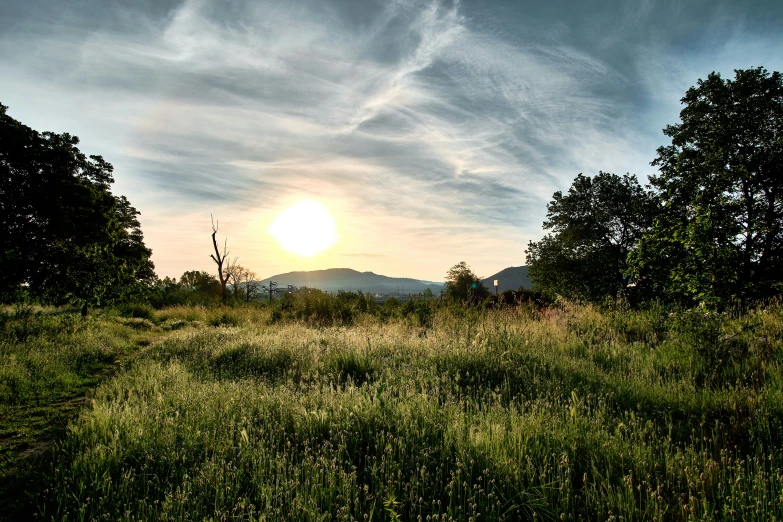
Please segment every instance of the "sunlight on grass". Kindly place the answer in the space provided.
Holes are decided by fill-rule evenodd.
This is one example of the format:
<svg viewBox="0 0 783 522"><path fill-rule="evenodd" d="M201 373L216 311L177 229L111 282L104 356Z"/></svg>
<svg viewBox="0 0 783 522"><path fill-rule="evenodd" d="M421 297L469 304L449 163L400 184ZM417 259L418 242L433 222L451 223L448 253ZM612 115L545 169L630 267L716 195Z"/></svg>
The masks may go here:
<svg viewBox="0 0 783 522"><path fill-rule="evenodd" d="M155 327L171 332L145 349L125 373L100 385L87 407L54 451L35 501L42 519L183 520L639 520L772 520L783 515L781 334L783 323L780 307L736 317L608 310L567 304L550 310L525 307L488 311L455 307L436 310L425 333L413 317L385 319L364 314L347 326L313 326L295 319L273 320L266 308L172 308L154 313ZM6 362L4 376L21 370ZM98 331L117 321L106 317Z"/></svg>

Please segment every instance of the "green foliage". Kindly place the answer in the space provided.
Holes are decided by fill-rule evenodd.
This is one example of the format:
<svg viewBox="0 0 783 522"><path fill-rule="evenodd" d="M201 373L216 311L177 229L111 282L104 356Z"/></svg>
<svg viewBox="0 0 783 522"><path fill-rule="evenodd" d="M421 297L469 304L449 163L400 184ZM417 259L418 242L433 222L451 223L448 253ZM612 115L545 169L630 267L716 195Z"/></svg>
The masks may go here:
<svg viewBox="0 0 783 522"><path fill-rule="evenodd" d="M166 277L162 280L158 280L153 290L150 294L150 302L158 308L181 305L198 305L213 306L221 303L222 288L220 282L212 275L204 271L185 271L178 282L175 278Z"/></svg>
<svg viewBox="0 0 783 522"><path fill-rule="evenodd" d="M7 107L0 104L0 209L0 224L4 231L0 248L0 301L16 301L23 292L41 301L54 303L69 302L85 307L141 297L154 279L151 251L145 246L137 217L140 213L122 196L114 196L110 190L113 167L99 156L87 157L77 149L78 139L68 134L38 133L7 115Z"/></svg>
<svg viewBox="0 0 783 522"><path fill-rule="evenodd" d="M148 303L134 303L130 302L121 304L116 307L116 311L121 317L130 318L136 318L145 319L151 321L155 320L154 310Z"/></svg>
<svg viewBox="0 0 783 522"><path fill-rule="evenodd" d="M434 308L434 304L422 298L415 298L409 300L400 307L400 314L404 317L411 317L415 318L416 324L422 327L428 328L432 326L432 321Z"/></svg>
<svg viewBox="0 0 783 522"><path fill-rule="evenodd" d="M310 324L319 326L338 325L351 325L360 314L375 314L378 310L378 306L370 296L361 292L341 292L335 295L331 295L321 290L303 287L293 292L287 292L280 301L273 320L277 321L282 318L283 314L292 319L305 321Z"/></svg>
<svg viewBox="0 0 783 522"><path fill-rule="evenodd" d="M24 342L31 337L45 336L57 333L65 333L72 334L84 327L83 322L70 310L44 313L41 309L36 309L31 306L17 305L13 311L0 310L0 339L7 342L20 343Z"/></svg>
<svg viewBox="0 0 783 522"><path fill-rule="evenodd" d="M553 231L538 242L530 242L526 251L530 277L538 291L550 297L557 295L599 303L608 296L625 295L630 281L625 275L627 255L650 225L656 212L656 205L651 195L640 186L635 176L629 175L620 176L600 171L594 178L578 174L566 195L556 192L547 207L547 219L544 223L544 229Z"/></svg>
<svg viewBox="0 0 783 522"><path fill-rule="evenodd" d="M771 74L762 68L735 71L735 79L723 80L717 72L688 90L682 101L685 107L680 113L681 123L665 127L664 133L672 139L672 145L660 147L653 165L660 167L660 174L650 179L664 210L631 256L632 272L646 292L688 306L701 302L712 309L720 309L779 294L783 288L783 178L783 79L778 71Z"/></svg>
<svg viewBox="0 0 783 522"><path fill-rule="evenodd" d="M490 303L494 306L503 306L507 307L514 306L531 306L535 308L539 308L554 302L548 299L541 293L537 291L525 289L523 286L516 290L508 290L500 292L498 296L491 295L485 301L486 305Z"/></svg>
<svg viewBox="0 0 783 522"><path fill-rule="evenodd" d="M450 268L446 275L446 282L445 286L446 296L451 299L476 303L480 303L489 295L489 291L483 284L481 278L474 274L466 263L463 261Z"/></svg>
<svg viewBox="0 0 783 522"><path fill-rule="evenodd" d="M90 376L128 346L123 342L113 342L111 329L101 332L95 332L92 326L73 313L47 313L23 318L6 315L0 316L0 329L2 336L0 343L0 354L2 361L0 368L0 403L13 404L35 401L66 395L71 388L78 388Z"/></svg>
<svg viewBox="0 0 783 522"><path fill-rule="evenodd" d="M392 318L398 316L401 305L399 300L394 297L389 297L384 301L383 305L379 308L377 312L378 316L383 323L388 322Z"/></svg>
<svg viewBox="0 0 783 522"><path fill-rule="evenodd" d="M272 322L278 322L284 319L302 321L315 326L350 325L363 316L368 318L375 317L385 323L394 320L411 320L415 325L426 328L431 327L434 313L438 306L438 302L414 296L402 303L397 298L389 297L380 307L370 295L359 292L340 292L334 295L315 289L301 288L293 292L286 293L272 309Z"/></svg>
<svg viewBox="0 0 783 522"><path fill-rule="evenodd" d="M236 326L240 323L233 315L225 311L218 315L214 316L209 320L208 324L213 327L230 326Z"/></svg>
<svg viewBox="0 0 783 522"><path fill-rule="evenodd" d="M372 360L366 353L362 353L355 350L333 350L327 357L323 366L325 374L334 377L337 383L344 384L348 382L360 385L373 379L376 369Z"/></svg>

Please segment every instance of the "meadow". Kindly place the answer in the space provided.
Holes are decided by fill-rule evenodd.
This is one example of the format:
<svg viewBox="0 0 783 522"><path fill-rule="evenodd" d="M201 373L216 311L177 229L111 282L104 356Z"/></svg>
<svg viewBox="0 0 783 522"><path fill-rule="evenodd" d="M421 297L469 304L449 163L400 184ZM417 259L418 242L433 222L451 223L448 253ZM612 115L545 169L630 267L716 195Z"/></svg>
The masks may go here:
<svg viewBox="0 0 783 522"><path fill-rule="evenodd" d="M621 306L600 308L564 302L545 308L530 304L501 308L415 303L406 310L373 310L344 303L330 315L328 304L304 297L281 306L137 308L107 310L83 320L61 312L5 312L0 333L0 407L3 414L2 470L8 519L68 520L461 521L502 520L732 520L783 521L783 307L777 303L727 315L652 306L640 311ZM36 408L51 411L59 428L26 420ZM71 410L60 406L79 396L87 397ZM41 439L53 444L28 455Z"/></svg>

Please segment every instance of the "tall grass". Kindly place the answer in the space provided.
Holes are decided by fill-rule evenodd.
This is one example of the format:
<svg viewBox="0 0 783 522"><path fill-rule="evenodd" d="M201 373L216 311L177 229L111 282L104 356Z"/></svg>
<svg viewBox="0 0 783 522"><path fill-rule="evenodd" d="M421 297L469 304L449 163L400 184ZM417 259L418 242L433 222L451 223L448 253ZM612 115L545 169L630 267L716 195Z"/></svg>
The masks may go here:
<svg viewBox="0 0 783 522"><path fill-rule="evenodd" d="M150 321L142 318L101 315L83 319L77 311L26 307L0 310L0 520L28 519L34 509L26 492L38 489L40 469L36 470L39 456L64 434L67 424L83 404L84 394L94 388L100 380L109 378L109 368L136 351L139 346L149 342L150 337L162 334Z"/></svg>
<svg viewBox="0 0 783 522"><path fill-rule="evenodd" d="M29 311L20 313L6 313L0 316L0 406L34 404L49 401L66 395L84 384L88 384L95 373L122 354L128 353L134 348L134 331L139 328L148 329L153 325L134 320L119 319L114 320L92 317L85 320L73 313L61 312L33 313Z"/></svg>
<svg viewBox="0 0 783 522"><path fill-rule="evenodd" d="M691 312L611 310L566 304L542 310L531 305L495 310L456 307L433 309L422 325L416 315L387 315L358 311L349 323L312 321L313 315L274 321L272 309L172 309L156 312L155 321L174 330L148 348L128 371L99 387L91 403L57 447L36 500L39 518L58 520L712 520L780 520L783 516L783 380L781 373L783 314L777 305L735 317Z"/></svg>

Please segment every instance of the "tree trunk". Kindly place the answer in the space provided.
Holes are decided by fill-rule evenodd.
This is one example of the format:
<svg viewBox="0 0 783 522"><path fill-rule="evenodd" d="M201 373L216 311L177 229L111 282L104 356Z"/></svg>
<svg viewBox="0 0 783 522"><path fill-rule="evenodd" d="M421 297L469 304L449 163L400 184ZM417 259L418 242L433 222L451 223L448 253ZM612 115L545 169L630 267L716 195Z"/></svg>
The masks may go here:
<svg viewBox="0 0 783 522"><path fill-rule="evenodd" d="M218 267L218 274L221 285L221 296L222 302L225 306L227 296L226 294L227 276L224 274L223 265L228 254L225 244L223 254L220 253L216 240L216 236L218 229L213 220L213 227L212 240L215 254L210 256L217 265Z"/></svg>

